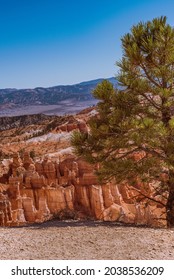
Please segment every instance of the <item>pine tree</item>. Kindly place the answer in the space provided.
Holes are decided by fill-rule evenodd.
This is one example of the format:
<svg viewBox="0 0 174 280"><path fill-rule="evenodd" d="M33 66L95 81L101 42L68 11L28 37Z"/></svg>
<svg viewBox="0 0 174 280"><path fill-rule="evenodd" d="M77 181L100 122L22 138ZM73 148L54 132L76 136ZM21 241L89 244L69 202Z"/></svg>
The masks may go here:
<svg viewBox="0 0 174 280"><path fill-rule="evenodd" d="M98 85L94 92L94 96L100 101L97 106L98 112L98 116L90 120L90 133L75 133L72 138L72 143L77 154L82 156L88 161L92 163L99 163L100 168L97 174L101 180L109 180L114 177L118 183L126 179L133 183L133 178L141 178L142 181L149 182L158 181L161 191L168 191L168 196L166 205L168 226L174 226L174 29L167 22L166 17L159 17L145 23L141 22L132 28L130 32L122 37L123 58L117 64L119 71L117 78L121 86L121 90L117 90L107 81L103 81L103 83ZM162 180L162 173L166 173L166 180ZM140 155L139 159L135 160L136 153Z"/></svg>

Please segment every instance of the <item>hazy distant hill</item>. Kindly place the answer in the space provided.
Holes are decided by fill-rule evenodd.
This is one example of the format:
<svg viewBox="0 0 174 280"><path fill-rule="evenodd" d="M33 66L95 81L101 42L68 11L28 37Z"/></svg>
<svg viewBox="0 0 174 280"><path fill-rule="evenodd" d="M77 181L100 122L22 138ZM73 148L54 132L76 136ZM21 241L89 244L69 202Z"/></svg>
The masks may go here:
<svg viewBox="0 0 174 280"><path fill-rule="evenodd" d="M74 114L77 113L83 109L96 105L97 101L93 96L92 92L99 82L100 83L103 79L98 79L96 80L86 81L78 84L72 85L61 85L47 88L39 87L32 89L16 89L12 88L4 89L0 89L0 117L9 116L17 116L37 114L56 115ZM115 78L109 78L108 80L117 88L118 84Z"/></svg>
<svg viewBox="0 0 174 280"><path fill-rule="evenodd" d="M83 101L92 100L94 99L91 93L98 83L99 83L104 79L98 79L96 80L88 81L73 85L63 85L45 88L39 87L32 89L0 89L0 105L6 104L27 106L30 105L48 105L59 104L59 102L64 100ZM109 79L116 87L117 81L113 78L109 78Z"/></svg>

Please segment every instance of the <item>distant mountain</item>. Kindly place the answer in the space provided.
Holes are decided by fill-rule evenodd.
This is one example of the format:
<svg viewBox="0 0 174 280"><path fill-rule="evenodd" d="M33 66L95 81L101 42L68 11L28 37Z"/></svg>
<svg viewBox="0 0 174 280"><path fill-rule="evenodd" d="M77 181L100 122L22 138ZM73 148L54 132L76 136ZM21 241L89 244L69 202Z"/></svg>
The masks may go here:
<svg viewBox="0 0 174 280"><path fill-rule="evenodd" d="M102 78L98 79L97 79L84 82L82 82L78 85L85 85L83 86L88 85L92 85L96 86L97 84L102 82L104 79ZM116 88L118 86L118 82L117 82L116 78L112 77L111 78L107 78L108 82L109 80Z"/></svg>
<svg viewBox="0 0 174 280"><path fill-rule="evenodd" d="M93 97L92 92L94 90L98 83L105 79L95 79L97 80L86 81L78 84L72 85L61 85L47 88L39 87L32 89L16 89L12 88L4 89L0 89L0 117L11 116L17 116L39 114L60 116L65 115L75 114L86 108L96 105L98 101ZM106 79L113 83L114 87L118 87L118 82L114 77Z"/></svg>
<svg viewBox="0 0 174 280"><path fill-rule="evenodd" d="M66 100L70 100L79 102L90 101L95 99L92 95L92 92L99 82L100 83L103 79L97 79L95 80L88 81L73 85L63 85L45 88L39 87L32 89L0 89L0 105L7 108L12 107L16 105L26 106L45 105L54 105ZM117 87L117 81L114 77L107 79Z"/></svg>

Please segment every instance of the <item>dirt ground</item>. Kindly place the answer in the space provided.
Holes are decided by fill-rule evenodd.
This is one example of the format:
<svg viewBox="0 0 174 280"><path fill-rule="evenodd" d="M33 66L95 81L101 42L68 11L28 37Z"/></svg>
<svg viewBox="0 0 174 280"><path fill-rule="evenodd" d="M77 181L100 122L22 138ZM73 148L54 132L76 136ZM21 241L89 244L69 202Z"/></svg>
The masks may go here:
<svg viewBox="0 0 174 280"><path fill-rule="evenodd" d="M26 226L27 227L0 228L0 259L26 260L45 259L49 260L66 259L70 260L75 259L79 260L92 259L98 260L103 259L113 260L115 259L136 260L147 259L152 260L163 259L165 260L174 259L174 228L170 229L160 229L141 227L124 226L116 223L84 221L58 221L54 220L41 224Z"/></svg>

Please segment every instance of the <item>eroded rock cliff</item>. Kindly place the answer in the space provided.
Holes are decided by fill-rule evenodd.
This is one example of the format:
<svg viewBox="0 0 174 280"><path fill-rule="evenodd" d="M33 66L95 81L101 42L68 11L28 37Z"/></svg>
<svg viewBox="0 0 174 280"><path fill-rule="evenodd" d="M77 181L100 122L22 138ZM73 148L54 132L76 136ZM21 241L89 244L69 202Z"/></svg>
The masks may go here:
<svg viewBox="0 0 174 280"><path fill-rule="evenodd" d="M120 185L115 184L113 181L103 185L99 184L95 172L95 167L88 164L81 159L70 155L65 159L54 161L47 158L34 162L30 157L28 153L24 153L23 159L20 158L18 154L14 154L12 163L10 163L8 172L0 178L0 226L6 226L23 225L29 223L33 223L42 222L54 218L96 219L107 221L118 221L126 223L138 224L163 227L166 226L166 217L165 208L166 198L156 193L153 185L143 185L138 182L136 188L128 185L126 182Z"/></svg>

